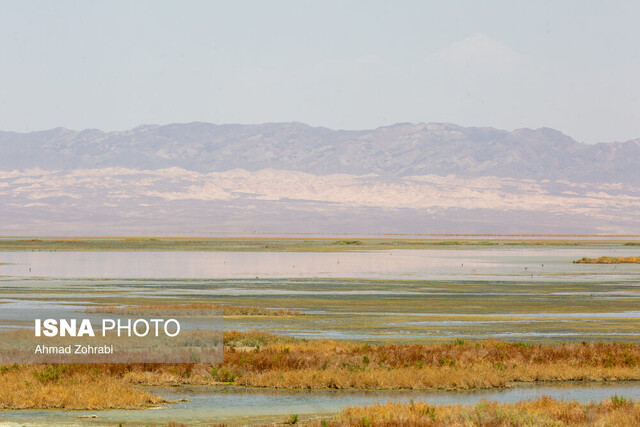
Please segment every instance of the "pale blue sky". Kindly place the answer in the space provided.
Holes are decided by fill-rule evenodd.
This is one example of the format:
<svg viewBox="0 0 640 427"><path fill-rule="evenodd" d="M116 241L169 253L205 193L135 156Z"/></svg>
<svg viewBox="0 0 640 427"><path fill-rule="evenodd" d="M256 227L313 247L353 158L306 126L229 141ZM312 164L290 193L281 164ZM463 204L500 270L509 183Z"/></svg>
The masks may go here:
<svg viewBox="0 0 640 427"><path fill-rule="evenodd" d="M507 128L552 126L585 143L640 138L640 2L630 1L302 1L0 1L0 130L29 131L58 127L121 130L141 124L201 121L220 123L257 123L275 121L299 121L313 125L347 129L371 128L397 122L450 122L468 126L482 125Z"/></svg>

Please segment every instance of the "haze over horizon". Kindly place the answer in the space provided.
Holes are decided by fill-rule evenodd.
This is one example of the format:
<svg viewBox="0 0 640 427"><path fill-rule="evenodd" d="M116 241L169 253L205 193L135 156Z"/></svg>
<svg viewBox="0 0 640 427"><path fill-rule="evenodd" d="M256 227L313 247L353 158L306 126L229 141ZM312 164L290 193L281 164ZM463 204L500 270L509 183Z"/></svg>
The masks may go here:
<svg viewBox="0 0 640 427"><path fill-rule="evenodd" d="M523 2L425 1L380 2L246 1L229 2L197 1L80 2L69 0L33 2L5 0L0 18L0 45L3 55L0 79L6 83L0 90L0 129L21 132L55 128L116 130L129 129L141 123L211 122L218 123L262 123L295 121L337 129L368 129L399 122L437 122L508 129L548 127L561 130L581 142L625 141L640 137L640 54L638 50L640 3L620 1L588 3L576 0Z"/></svg>

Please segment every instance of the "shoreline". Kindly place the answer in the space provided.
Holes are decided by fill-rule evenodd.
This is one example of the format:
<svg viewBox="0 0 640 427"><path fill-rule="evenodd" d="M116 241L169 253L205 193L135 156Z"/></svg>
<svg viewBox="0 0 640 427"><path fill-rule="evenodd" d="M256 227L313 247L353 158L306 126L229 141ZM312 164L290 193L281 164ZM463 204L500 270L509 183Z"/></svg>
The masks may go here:
<svg viewBox="0 0 640 427"><path fill-rule="evenodd" d="M544 247L627 248L640 247L640 236L579 236L575 239L569 239L565 236L549 236L541 235L521 236L515 235L510 238L503 236L457 236L453 235L448 238L384 238L362 237L348 239L337 237L206 237L19 237L0 237L0 252L54 251L75 252L178 252L186 251L221 252L324 252L375 251L429 249L433 250L452 249L460 250L482 248Z"/></svg>

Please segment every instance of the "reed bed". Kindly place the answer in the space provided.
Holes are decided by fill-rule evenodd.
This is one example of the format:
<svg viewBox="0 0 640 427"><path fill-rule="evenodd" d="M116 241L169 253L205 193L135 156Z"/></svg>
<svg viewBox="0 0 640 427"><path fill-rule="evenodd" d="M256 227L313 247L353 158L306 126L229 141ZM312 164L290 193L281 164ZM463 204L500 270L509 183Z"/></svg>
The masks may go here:
<svg viewBox="0 0 640 427"><path fill-rule="evenodd" d="M161 364L149 363L30 365L0 365L0 408L35 408L58 407L72 409L106 407L140 407L161 401L137 389L131 385L229 384L288 389L440 389L457 390L508 387L518 382L611 381L640 380L640 345L615 343L528 344L487 341L476 343L455 342L435 344L366 344L333 340L305 340L259 332L243 332L231 331L224 334L224 364ZM38 379L44 375L44 383Z"/></svg>
<svg viewBox="0 0 640 427"><path fill-rule="evenodd" d="M619 257L604 256L597 258L592 258L584 257L578 260L575 260L574 263L583 264L640 264L640 257Z"/></svg>
<svg viewBox="0 0 640 427"><path fill-rule="evenodd" d="M475 405L459 405L435 406L425 402L398 403L394 402L361 407L351 407L342 411L333 420L311 423L307 425L346 426L402 426L407 427L430 426L627 426L640 425L640 403L616 396L602 402L584 404L574 401L565 401L543 397L535 400L512 403L481 402Z"/></svg>
<svg viewBox="0 0 640 427"><path fill-rule="evenodd" d="M107 376L118 378L127 383L147 385L213 384L232 383L237 385L292 389L441 389L456 390L507 387L517 382L608 381L640 380L640 346L635 344L605 343L526 344L491 341L476 343L458 342L420 345L386 344L373 345L333 340L305 340L259 332L241 332L231 331L224 334L224 364L137 364L133 363L86 365L69 365L81 370L87 365Z"/></svg>
<svg viewBox="0 0 640 427"><path fill-rule="evenodd" d="M374 345L325 340L300 341L293 343L274 343L266 346L240 347L226 346L224 367L239 385L281 388L445 389L455 390L505 387L517 382L556 381L613 381L640 380L640 346L634 344L594 343L535 345L489 341L468 344L461 341L451 343L418 345L384 344Z"/></svg>

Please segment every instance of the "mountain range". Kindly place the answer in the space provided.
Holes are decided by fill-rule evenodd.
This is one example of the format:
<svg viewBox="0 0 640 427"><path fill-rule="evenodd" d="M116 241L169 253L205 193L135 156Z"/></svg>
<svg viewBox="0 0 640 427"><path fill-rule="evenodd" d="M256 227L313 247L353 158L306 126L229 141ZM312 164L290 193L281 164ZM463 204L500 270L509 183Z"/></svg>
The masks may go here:
<svg viewBox="0 0 640 427"><path fill-rule="evenodd" d="M567 180L575 182L617 182L639 184L640 139L624 142L603 143L591 145L578 142L556 130L545 128L508 131L491 128L463 127L451 124L416 124L402 123L370 130L334 130L297 123L272 123L257 125L218 125L207 123L189 123L160 126L145 125L121 132L104 132L97 130L72 131L63 128L31 133L0 132L0 170L22 170L32 168L69 170L87 168L120 167L139 169L156 169L177 167L202 173L235 169L254 171L265 169L292 170L322 175L340 173L361 175L372 173L385 176L405 176L430 174L469 177L490 176L542 180Z"/></svg>
<svg viewBox="0 0 640 427"><path fill-rule="evenodd" d="M0 234L136 234L191 234L272 232L385 234L468 233L640 234L640 140L594 144L583 144L550 128L505 130L436 123L402 123L370 130L334 130L297 123L273 123L253 125L190 123L159 126L147 125L120 132L57 129L28 133L0 132Z"/></svg>

